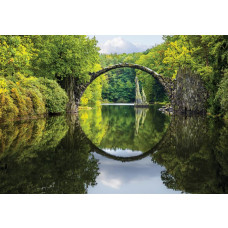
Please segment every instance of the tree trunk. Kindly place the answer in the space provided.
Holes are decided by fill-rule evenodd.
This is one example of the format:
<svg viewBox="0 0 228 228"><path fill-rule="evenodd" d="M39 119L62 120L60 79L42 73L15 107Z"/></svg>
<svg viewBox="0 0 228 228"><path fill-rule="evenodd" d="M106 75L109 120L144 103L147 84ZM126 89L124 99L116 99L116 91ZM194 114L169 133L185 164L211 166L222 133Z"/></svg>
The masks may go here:
<svg viewBox="0 0 228 228"><path fill-rule="evenodd" d="M64 88L67 93L69 100L67 106L67 112L72 113L73 113L77 112L77 108L75 96L75 78L73 77L69 77L69 76L65 78L64 77L64 82L63 84Z"/></svg>

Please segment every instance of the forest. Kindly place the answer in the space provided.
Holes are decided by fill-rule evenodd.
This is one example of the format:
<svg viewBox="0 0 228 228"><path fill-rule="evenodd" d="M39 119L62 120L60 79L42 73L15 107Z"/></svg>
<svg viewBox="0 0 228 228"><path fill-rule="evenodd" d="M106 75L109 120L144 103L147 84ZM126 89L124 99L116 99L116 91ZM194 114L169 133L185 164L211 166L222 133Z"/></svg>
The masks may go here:
<svg viewBox="0 0 228 228"><path fill-rule="evenodd" d="M90 38L86 36L78 35L26 35L22 36L6 35L1 35L0 41L0 120L9 120L30 117L45 114L53 114L73 111L75 107L74 91L77 90L77 85L85 83L90 80L89 72L96 72L104 67L120 63L133 63L145 66L164 76L175 80L178 69L183 68L188 68L200 75L205 84L208 93L207 110L213 116L224 116L228 119L228 69L227 65L228 53L228 36L222 35L185 35L163 36L164 42L149 49L142 53L122 54L100 54L96 38ZM135 76L139 78L141 88L143 87L149 103L161 102L168 103L168 98L163 88L158 82L145 72L129 68L121 68L109 72L98 78L87 88L80 101L80 106L91 107L98 106L103 102L122 102L133 103L135 98Z"/></svg>
<svg viewBox="0 0 228 228"><path fill-rule="evenodd" d="M207 100L208 113L214 115L225 115L228 110L228 69L227 65L228 61L228 36L198 35L178 35L174 36L163 36L164 42L142 53L124 54L101 55L102 67L121 62L133 63L145 66L164 76L175 80L177 73L180 68L188 68L200 75L205 84L208 94L208 102ZM108 82L104 87L102 93L102 98L112 102L118 102L122 101L127 102L134 102L134 94L130 95L130 87L134 92L134 80L127 79L131 75L132 79L136 76L138 77L143 87L147 97L147 101L151 103L158 102L168 102L168 99L163 88L156 80L146 73L138 70L130 69L119 69L108 73ZM124 88L129 83L128 90ZM119 89L114 90L115 86ZM128 70L129 74L125 73Z"/></svg>

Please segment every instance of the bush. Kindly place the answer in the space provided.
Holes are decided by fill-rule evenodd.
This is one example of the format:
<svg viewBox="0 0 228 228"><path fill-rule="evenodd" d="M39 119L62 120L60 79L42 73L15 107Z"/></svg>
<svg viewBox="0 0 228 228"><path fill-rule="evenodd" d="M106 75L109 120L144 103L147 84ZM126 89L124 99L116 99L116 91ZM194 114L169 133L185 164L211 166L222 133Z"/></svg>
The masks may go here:
<svg viewBox="0 0 228 228"><path fill-rule="evenodd" d="M46 106L44 97L39 88L40 84L37 78L33 77L29 77L27 78L22 76L24 75L17 74L16 78L17 80L17 84L26 91L27 96L31 99L33 105L33 109L35 114L43 114L49 112L49 110L45 108L47 107Z"/></svg>
<svg viewBox="0 0 228 228"><path fill-rule="evenodd" d="M68 98L66 92L60 87L56 81L47 79L45 78L40 78L38 79L40 86L39 88L45 99L46 107L50 113L61 113L65 111L66 109L66 105L68 101Z"/></svg>
<svg viewBox="0 0 228 228"><path fill-rule="evenodd" d="M10 83L5 79L4 78L0 78L0 119L4 119L6 118L11 119L15 117L19 114L19 110L17 106L15 105L14 100L10 95L10 86L9 88Z"/></svg>
<svg viewBox="0 0 228 228"><path fill-rule="evenodd" d="M68 98L64 90L55 81L42 78L29 77L27 78L20 74L18 74L14 77L8 78L0 78L0 119L14 119L17 117L36 115L48 113L61 113L65 111Z"/></svg>

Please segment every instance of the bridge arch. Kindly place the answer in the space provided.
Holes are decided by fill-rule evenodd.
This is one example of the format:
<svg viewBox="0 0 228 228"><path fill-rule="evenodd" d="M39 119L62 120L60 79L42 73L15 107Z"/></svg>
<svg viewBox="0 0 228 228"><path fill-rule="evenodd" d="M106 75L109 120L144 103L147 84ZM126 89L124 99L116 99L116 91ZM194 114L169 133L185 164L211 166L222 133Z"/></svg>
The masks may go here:
<svg viewBox="0 0 228 228"><path fill-rule="evenodd" d="M89 82L85 83L87 84L79 85L75 92L76 105L79 106L81 96L82 96L88 86L97 78L103 74L108 72L114 69L121 68L127 68L125 67L131 68L138 69L145 72L149 74L159 82L164 88L169 98L172 103L172 91L174 86L173 85L174 82L169 78L168 77L164 77L151 69L147 67L141 65L128 63L118 63L120 64L113 65L102 69L96 72L93 72L89 73L91 77Z"/></svg>
<svg viewBox="0 0 228 228"><path fill-rule="evenodd" d="M151 69L137 64L125 63L121 63L115 65L104 68L96 72L89 73L91 77L89 82L84 84L74 85L74 96L76 108L75 112L77 112L77 108L80 103L80 99L83 94L88 86L98 77L103 74L109 71L114 69L127 67L132 68L138 69L148 73L160 83L164 88L168 96L174 111L174 112L185 113L189 112L192 113L201 113L206 114L206 108L208 96L208 93L203 81L199 75L186 68L184 69L179 69L176 76L176 80L172 80L171 78L165 77L157 73Z"/></svg>

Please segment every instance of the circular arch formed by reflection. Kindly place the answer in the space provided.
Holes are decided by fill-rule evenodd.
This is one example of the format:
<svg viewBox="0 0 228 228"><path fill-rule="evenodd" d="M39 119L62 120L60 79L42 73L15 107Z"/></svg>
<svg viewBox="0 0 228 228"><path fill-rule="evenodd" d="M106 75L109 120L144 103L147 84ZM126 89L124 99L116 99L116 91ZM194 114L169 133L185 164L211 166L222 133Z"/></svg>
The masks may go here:
<svg viewBox="0 0 228 228"><path fill-rule="evenodd" d="M91 78L89 82L84 85L81 85L75 92L76 103L79 105L81 96L85 91L88 86L97 78L103 74L114 69L121 68L125 68L125 67L137 69L145 72L149 74L159 82L164 88L169 97L170 101L172 102L172 95L173 82L170 78L164 77L151 69L148 68L140 65L127 63L122 63L114 65L102 69L102 70L95 72L90 73ZM90 145L91 149L91 152L95 152L101 155L111 159L120 161L125 162L140 160L146 157L151 154L155 153L161 146L163 144L161 143L165 141L166 136L169 131L170 127L168 128L166 132L161 139L154 147L149 150L148 151L136 156L126 157L117 156L110 154L99 148L95 145L92 142L86 135L82 129L78 118L78 124L83 135L84 134L85 141Z"/></svg>
<svg viewBox="0 0 228 228"><path fill-rule="evenodd" d="M172 120L171 121L167 130L164 134L160 141L156 144L149 150L148 151L136 156L127 157L117 156L110 154L99 148L88 138L84 131L83 131L78 118L78 125L85 141L86 141L89 146L90 144L91 152L95 152L110 159L119 161L124 162L128 162L140 160L148 156L153 154L161 148L162 148L162 146L170 136L170 132Z"/></svg>

